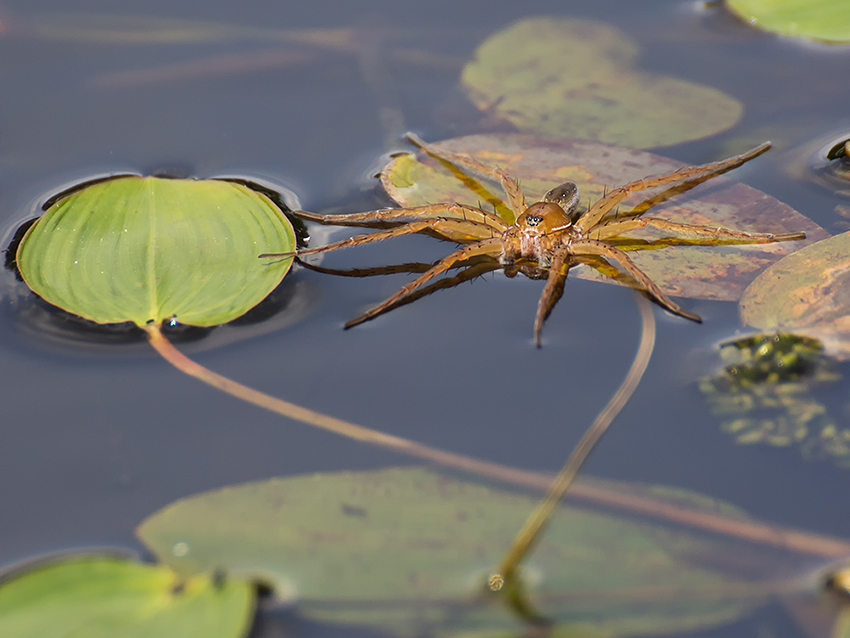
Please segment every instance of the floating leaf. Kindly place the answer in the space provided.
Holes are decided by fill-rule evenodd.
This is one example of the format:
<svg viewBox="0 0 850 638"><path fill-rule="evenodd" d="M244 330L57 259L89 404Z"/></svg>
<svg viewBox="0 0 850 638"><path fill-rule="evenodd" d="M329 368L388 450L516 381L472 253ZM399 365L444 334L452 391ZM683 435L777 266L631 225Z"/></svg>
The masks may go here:
<svg viewBox="0 0 850 638"><path fill-rule="evenodd" d="M635 250L631 257L666 293L678 296L722 300L736 300L755 275L777 260L805 244L828 236L824 230L788 206L754 188L720 177L651 209L648 215L685 223L715 225L746 231L780 233L806 231L807 241L743 246L678 246L660 250L642 250L642 241L617 246L625 250ZM683 163L646 152L580 140L555 140L517 135L474 135L438 142L435 146L457 153L470 155L487 164L499 166L518 178L529 202L537 200L552 187L568 180L578 184L584 206L601 197L605 191L635 179L666 173L681 167ZM498 184L482 182L488 190L483 190L468 180L462 182L457 174L431 157L399 155L382 171L381 181L388 194L404 208L438 202L456 202L493 208L508 221L513 221L512 212L499 200L504 196ZM634 192L623 204L624 211L659 190ZM580 266L570 272L580 277L611 281L597 275L595 270ZM628 235L645 240L659 238L658 232L643 230Z"/></svg>
<svg viewBox="0 0 850 638"><path fill-rule="evenodd" d="M78 636L88 638L238 638L247 634L252 619L254 604L254 588L243 580L200 574L183 581L167 567L143 564L117 556L93 555L77 555L38 564L0 582L0 635L11 638L43 638L55 636Z"/></svg>
<svg viewBox="0 0 850 638"><path fill-rule="evenodd" d="M740 302L740 314L744 323L764 331L782 331L802 334L822 340L828 354L843 360L850 358L850 233L844 233L816 243L782 259L755 279L745 292Z"/></svg>
<svg viewBox="0 0 850 638"><path fill-rule="evenodd" d="M179 500L145 520L136 533L157 556L184 576L217 567L272 583L280 596L297 599L303 614L324 620L380 626L410 635L436 627L473 630L504 628L513 621L496 607L481 608L480 598L484 581L536 503L536 498L452 479L421 469L409 468L370 472L323 474L274 479L230 487ZM580 623L612 635L682 631L735 618L755 603L752 587L736 588L735 579L707 566L720 547L696 535L569 506L560 510L524 572L532 597L544 613L565 623Z"/></svg>
<svg viewBox="0 0 850 638"><path fill-rule="evenodd" d="M676 78L634 70L629 67L639 48L624 32L612 26L588 20L541 17L521 20L490 37L478 47L473 61L464 68L461 81L472 101L482 111L511 123L521 131L557 137L573 137L603 141L642 148L670 145L709 136L733 126L741 117L744 108L738 101L718 90Z"/></svg>
<svg viewBox="0 0 850 638"><path fill-rule="evenodd" d="M766 30L784 35L835 43L850 43L850 4L845 0L726 0L727 7L742 20L751 25Z"/></svg>
<svg viewBox="0 0 850 638"><path fill-rule="evenodd" d="M128 176L90 185L59 200L29 229L18 248L17 262L24 280L36 293L54 305L98 323L132 322L140 326L173 318L186 325L209 326L224 323L244 314L274 290L290 267L291 258L269 263L256 258L261 252L287 252L295 248L293 227L270 199L238 183L215 180L177 180L148 177Z"/></svg>
<svg viewBox="0 0 850 638"><path fill-rule="evenodd" d="M163 320L195 326L211 326L240 317L274 290L288 270L293 258L258 259L262 252L293 252L296 244L293 228L271 199L239 183L228 181L171 180L130 176L92 184L62 198L27 230L16 253L16 262L27 284L46 300L70 312L99 323L133 322L144 330L151 346L177 369L239 399L289 418L361 441L424 458L445 461L445 452L316 412L253 389L198 365L175 348L160 329ZM475 460L454 456L454 462L464 465Z"/></svg>

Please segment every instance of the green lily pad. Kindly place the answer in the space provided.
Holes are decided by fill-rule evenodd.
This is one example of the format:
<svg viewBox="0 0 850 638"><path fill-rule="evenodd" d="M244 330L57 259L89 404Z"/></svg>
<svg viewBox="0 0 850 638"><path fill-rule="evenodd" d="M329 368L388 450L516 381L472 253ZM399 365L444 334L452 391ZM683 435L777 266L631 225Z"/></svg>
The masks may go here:
<svg viewBox="0 0 850 638"><path fill-rule="evenodd" d="M185 576L220 566L231 572L269 582L281 597L298 601L300 611L308 617L336 622L372 625L409 635L433 631L494 631L518 626L506 610L482 600L485 580L538 500L534 497L461 481L423 469L409 468L279 478L234 486L178 500L142 522L136 535L163 561ZM694 534L579 508L562 507L523 573L534 603L543 613L561 623L578 624L612 635L676 632L732 620L757 603L751 587L736 587L736 578L708 565L723 546Z"/></svg>
<svg viewBox="0 0 850 638"><path fill-rule="evenodd" d="M726 0L726 6L743 21L758 28L780 34L833 43L850 43L850 5L844 0Z"/></svg>
<svg viewBox="0 0 850 638"><path fill-rule="evenodd" d="M672 145L709 136L729 128L738 122L744 112L741 103L719 90L676 78L632 69L631 64L639 48L624 32L612 26L588 20L538 17L521 20L488 38L476 51L474 60L466 65L462 74L462 83L472 102L488 115L508 121L521 131L557 137L574 137L644 148Z"/></svg>
<svg viewBox="0 0 850 638"><path fill-rule="evenodd" d="M140 326L169 319L196 326L210 326L236 319L263 299L278 285L290 267L291 258L269 262L256 259L260 253L294 251L295 237L291 224L269 198L238 183L215 180L177 180L152 177L126 176L91 185L55 202L27 232L17 250L17 262L26 284L45 300L68 311L99 323L132 322Z"/></svg>
<svg viewBox="0 0 850 638"><path fill-rule="evenodd" d="M746 231L781 233L806 231L806 241L755 245L683 246L646 250L645 241L659 238L658 233L646 230L631 232L627 236L638 238L637 242L617 244L620 249L634 252L630 257L665 292L675 296L721 300L737 300L745 288L757 274L779 259L806 244L827 237L828 233L792 208L757 190L722 176L652 208L647 215L684 223L714 225ZM501 167L518 178L529 203L536 201L555 185L571 180L578 185L584 207L601 197L605 191L636 179L663 174L682 167L682 163L652 153L595 142L544 138L515 134L511 135L474 135L442 141L433 145L451 152L470 155L487 164ZM504 196L499 185L485 181L464 179L444 165L421 153L417 155L403 155L393 159L381 173L381 182L388 194L403 208L441 202L455 202L495 209L506 221L514 222L513 214L501 200ZM621 206L625 211L660 189L635 192ZM578 266L572 271L576 276L610 282L588 267Z"/></svg>
<svg viewBox="0 0 850 638"><path fill-rule="evenodd" d="M247 635L252 621L255 597L254 588L245 581L201 574L182 580L168 567L144 564L118 556L98 555L75 555L38 564L4 579L0 584L0 635L12 638L43 638L55 636L98 638L237 638Z"/></svg>

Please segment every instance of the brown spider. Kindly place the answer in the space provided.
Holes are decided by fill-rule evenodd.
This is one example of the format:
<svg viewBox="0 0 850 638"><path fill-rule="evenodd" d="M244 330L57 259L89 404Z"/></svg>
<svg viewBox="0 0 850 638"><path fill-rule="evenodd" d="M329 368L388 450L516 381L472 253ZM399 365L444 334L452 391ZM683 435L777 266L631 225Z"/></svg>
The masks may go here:
<svg viewBox="0 0 850 638"><path fill-rule="evenodd" d="M691 235L683 242L691 245L726 243L765 243L805 239L805 233L772 234L743 232L716 227L680 223L658 218L640 217L645 209L617 214L616 207L629 193L678 182L676 193L688 190L704 181L733 169L767 151L771 145L766 143L740 155L701 166L686 167L661 176L636 180L607 193L584 212L579 211L579 193L575 183L567 182L549 191L541 201L528 206L517 180L501 169L485 165L471 157L454 154L431 146L409 133L407 140L437 159L501 182L517 221L512 225L494 213L472 206L444 203L408 208L383 209L369 212L343 215L322 215L301 211L294 213L303 219L329 225L346 225L384 228L370 234L360 235L319 247L300 250L295 254L299 257L413 233L426 233L464 246L426 268L425 272L380 304L344 325L349 328L373 318L418 296L427 282L450 269L465 265L477 275L476 261L483 258L495 263L482 271L503 268L509 277L521 272L529 277L548 279L539 300L534 329L535 344L540 348L542 326L562 294L568 269L578 261L585 262L609 276L612 272L609 260L613 260L650 299L676 315L701 323L701 318L676 304L622 251L608 242L629 231L649 226L667 232ZM293 253L259 255L263 257L289 256Z"/></svg>

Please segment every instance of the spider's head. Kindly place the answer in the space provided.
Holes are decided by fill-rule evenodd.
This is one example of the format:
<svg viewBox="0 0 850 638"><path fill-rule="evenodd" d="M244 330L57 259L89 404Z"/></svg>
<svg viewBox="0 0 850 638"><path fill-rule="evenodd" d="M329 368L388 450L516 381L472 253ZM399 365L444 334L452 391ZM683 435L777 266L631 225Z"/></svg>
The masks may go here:
<svg viewBox="0 0 850 638"><path fill-rule="evenodd" d="M543 198L542 202L550 202L558 205L574 223L580 215L578 210L579 202L579 193L577 185L572 182L565 182L546 193Z"/></svg>
<svg viewBox="0 0 850 638"><path fill-rule="evenodd" d="M550 233L565 230L572 226L572 221L563 208L556 203L550 202L538 202L528 207L516 220L516 225L524 235L546 235Z"/></svg>
<svg viewBox="0 0 850 638"><path fill-rule="evenodd" d="M565 210L557 203L543 201L532 204L518 217L514 225L508 228L503 235L504 246L500 259L501 264L512 264L519 257L532 260L540 267L547 268L554 250L558 247L570 242L573 237L571 231L573 227L572 220Z"/></svg>

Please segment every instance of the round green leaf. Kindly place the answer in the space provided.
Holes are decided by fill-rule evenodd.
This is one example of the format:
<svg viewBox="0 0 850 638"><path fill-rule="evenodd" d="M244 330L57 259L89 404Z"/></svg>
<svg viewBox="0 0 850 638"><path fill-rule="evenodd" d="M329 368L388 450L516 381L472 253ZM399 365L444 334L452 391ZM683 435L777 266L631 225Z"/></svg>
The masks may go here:
<svg viewBox="0 0 850 638"><path fill-rule="evenodd" d="M557 137L573 137L603 141L641 148L672 145L709 136L733 126L741 117L744 107L735 99L718 90L676 78L634 70L629 67L639 48L625 33L609 25L587 20L545 17L524 19L493 35L480 45L473 60L463 70L462 83L473 103L489 115L506 120L522 131Z"/></svg>
<svg viewBox="0 0 850 638"><path fill-rule="evenodd" d="M57 636L76 638L236 638L247 635L252 620L254 604L254 588L242 580L199 574L183 581L167 567L144 564L116 556L79 555L39 564L0 583L0 635L11 638L43 638Z"/></svg>
<svg viewBox="0 0 850 638"><path fill-rule="evenodd" d="M287 252L295 248L293 227L270 199L237 183L215 180L176 180L151 177L126 176L92 185L59 200L28 230L18 249L17 260L22 276L31 289L52 304L98 323L132 322L140 326L173 318L186 325L211 326L235 319L265 298L279 283L291 265L291 258L271 262L257 258L262 252Z"/></svg>
<svg viewBox="0 0 850 638"><path fill-rule="evenodd" d="M489 570L494 568L536 503L537 498L453 479L422 469L408 468L279 478L225 488L177 501L143 521L136 534L161 560L187 576L219 565L231 572L269 581L284 598L299 599L299 609L306 615L323 620L379 626L409 634L434 630L509 628L515 620L497 607L482 608L478 597ZM559 511L524 572L533 602L543 613L564 623L588 625L610 635L676 632L732 619L755 603L732 584L736 578L709 567L710 555L721 547L697 535L584 509L565 507Z"/></svg>
<svg viewBox="0 0 850 638"><path fill-rule="evenodd" d="M779 261L754 280L744 293L740 303L741 318L748 325L767 331L793 332L817 338L822 341L828 353L840 359L850 359L850 233L844 233L811 245Z"/></svg>
<svg viewBox="0 0 850 638"><path fill-rule="evenodd" d="M751 25L762 29L780 34L834 43L850 43L850 4L845 0L726 0L727 7L741 19Z"/></svg>
<svg viewBox="0 0 850 638"><path fill-rule="evenodd" d="M806 241L755 245L683 246L646 250L639 244L618 244L621 249L634 251L630 257L668 294L685 297L736 301L754 276L779 259L806 244L828 236L825 231L795 210L758 190L719 176L694 189L650 209L647 215L685 223L721 226L744 231L781 233L805 231L808 237ZM578 185L584 207L601 197L605 191L636 179L663 174L682 167L683 163L646 152L589 141L552 139L521 135L474 135L438 142L435 146L457 153L468 154L487 164L501 167L518 178L529 203L536 201L555 185L571 180ZM499 185L478 180L461 179L444 165L421 154L397 156L382 172L381 181L386 191L401 206L408 207L440 202L455 202L495 209L508 221L513 222L513 214L501 200L505 197ZM621 206L625 211L660 189L635 192ZM579 266L570 272L582 278L597 278L610 283L590 268ZM648 240L659 238L658 232L642 230L628 233L630 237Z"/></svg>

